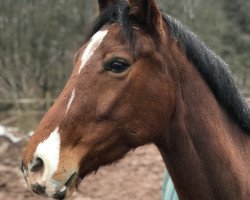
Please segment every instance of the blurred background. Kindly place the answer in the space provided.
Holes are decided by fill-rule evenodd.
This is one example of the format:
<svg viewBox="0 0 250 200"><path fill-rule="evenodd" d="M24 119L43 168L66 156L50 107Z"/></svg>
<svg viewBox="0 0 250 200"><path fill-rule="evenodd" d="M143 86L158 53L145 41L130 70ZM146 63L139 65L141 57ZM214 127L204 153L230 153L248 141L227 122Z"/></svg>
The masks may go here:
<svg viewBox="0 0 250 200"><path fill-rule="evenodd" d="M74 53L82 46L84 38L98 13L96 0L0 0L0 7L0 178L0 199L39 199L28 191L19 170L20 156L25 142L45 113L63 88L71 72ZM157 0L160 6L164 12L179 19L182 23L187 25L191 30L199 35L205 43L219 55L230 65L232 73L239 87L247 99L250 95L250 1L243 0ZM161 199L161 187L164 168L160 155L153 146L146 146L131 153L119 163L102 169L96 175L89 177L81 184L80 190L72 199L95 200L103 199L108 200L122 199L147 200Z"/></svg>

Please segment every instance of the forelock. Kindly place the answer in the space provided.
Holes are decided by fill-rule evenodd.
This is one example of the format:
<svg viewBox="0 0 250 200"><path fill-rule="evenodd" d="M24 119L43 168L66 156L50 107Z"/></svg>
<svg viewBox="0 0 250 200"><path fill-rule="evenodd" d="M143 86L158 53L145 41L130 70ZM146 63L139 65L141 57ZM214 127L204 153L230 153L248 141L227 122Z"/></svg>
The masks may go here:
<svg viewBox="0 0 250 200"><path fill-rule="evenodd" d="M130 21L130 18L131 8L127 0L118 0L106 7L100 14L97 18L95 23L87 39L88 40L97 32L104 26L107 25L117 23L120 25L123 37L123 39L129 43L132 49L134 49L135 43L135 35L133 31L133 27Z"/></svg>

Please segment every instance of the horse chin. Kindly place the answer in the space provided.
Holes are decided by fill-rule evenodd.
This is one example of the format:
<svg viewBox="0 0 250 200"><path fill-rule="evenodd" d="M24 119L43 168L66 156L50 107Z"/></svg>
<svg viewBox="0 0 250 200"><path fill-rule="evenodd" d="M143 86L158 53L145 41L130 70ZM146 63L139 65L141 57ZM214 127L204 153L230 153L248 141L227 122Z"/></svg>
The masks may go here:
<svg viewBox="0 0 250 200"><path fill-rule="evenodd" d="M61 200L70 198L73 194L73 193L75 190L75 188L66 188L65 190L61 190L54 195L53 198L56 199Z"/></svg>
<svg viewBox="0 0 250 200"><path fill-rule="evenodd" d="M61 200L63 199L67 199L73 195L74 191L78 190L77 189L78 184L79 186L79 181L78 174L76 173L74 173L65 184L55 195L53 195L54 200L55 199Z"/></svg>
<svg viewBox="0 0 250 200"><path fill-rule="evenodd" d="M91 172L82 172L84 171L79 170L78 174L77 172L71 175L71 177L69 179L60 190L56 192L57 193L53 195L52 198L60 200L66 199L70 198L77 189L81 182L87 175L91 174ZM97 171L96 169L95 172Z"/></svg>

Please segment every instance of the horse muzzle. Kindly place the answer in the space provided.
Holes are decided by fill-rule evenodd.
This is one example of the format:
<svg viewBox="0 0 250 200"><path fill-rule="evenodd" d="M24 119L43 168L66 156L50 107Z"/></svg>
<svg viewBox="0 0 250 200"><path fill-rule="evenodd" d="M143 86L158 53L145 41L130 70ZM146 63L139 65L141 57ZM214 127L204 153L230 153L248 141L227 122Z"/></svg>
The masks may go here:
<svg viewBox="0 0 250 200"><path fill-rule="evenodd" d="M69 177L65 182L61 181L55 180L51 178L46 180L43 176L44 171L44 164L42 160L37 160L35 164L30 168L26 167L22 162L21 169L22 171L29 188L36 194L45 198L64 199L68 198L72 195L76 188L78 179L78 175L76 172L71 174L65 177Z"/></svg>

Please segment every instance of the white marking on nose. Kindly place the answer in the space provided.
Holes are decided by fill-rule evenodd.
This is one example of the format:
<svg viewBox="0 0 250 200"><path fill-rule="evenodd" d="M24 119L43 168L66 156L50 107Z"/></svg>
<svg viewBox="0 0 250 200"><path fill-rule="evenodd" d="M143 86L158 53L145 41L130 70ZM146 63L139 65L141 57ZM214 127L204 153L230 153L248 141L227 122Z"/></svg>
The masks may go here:
<svg viewBox="0 0 250 200"><path fill-rule="evenodd" d="M106 35L107 35L108 31L109 30L102 30L104 31L99 31L93 35L93 37L91 38L89 43L84 52L81 58L82 63L81 63L78 73L80 73L82 69L85 65L87 62L91 57L102 42Z"/></svg>
<svg viewBox="0 0 250 200"><path fill-rule="evenodd" d="M34 160L39 157L40 158L43 160L44 164L44 173L42 179L42 181L46 181L50 179L56 171L58 167L60 150L60 140L59 127L57 127L50 135L49 137L38 145L36 150L34 154Z"/></svg>
<svg viewBox="0 0 250 200"><path fill-rule="evenodd" d="M66 113L67 115L69 108L70 110L70 107L75 97L75 88L72 92L71 96L67 105Z"/></svg>

